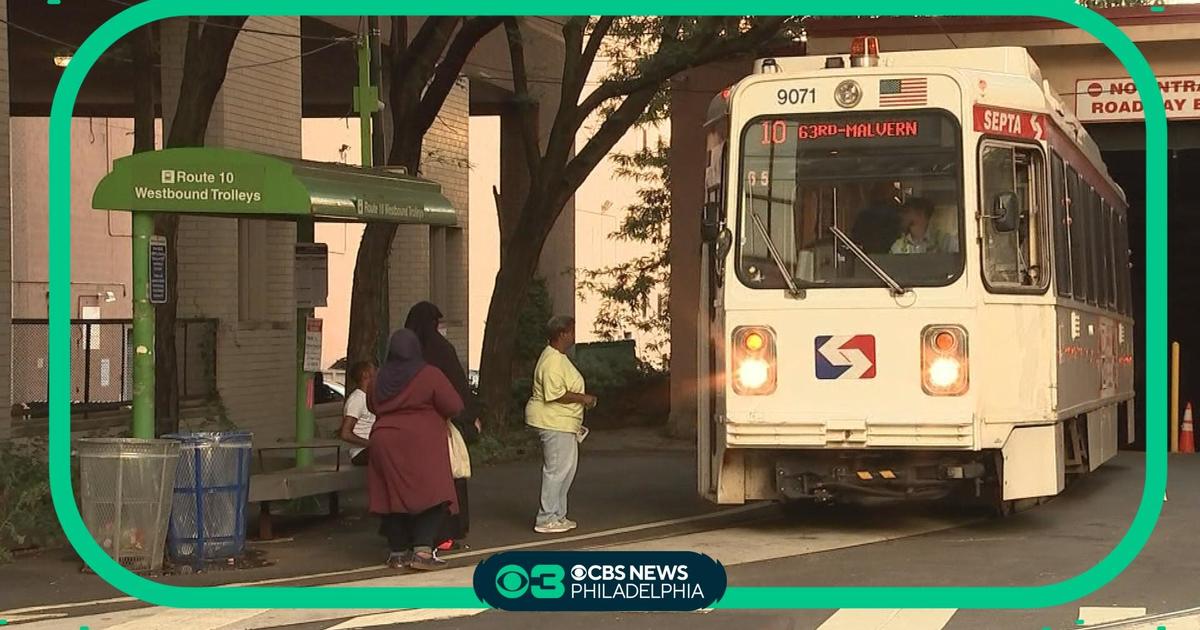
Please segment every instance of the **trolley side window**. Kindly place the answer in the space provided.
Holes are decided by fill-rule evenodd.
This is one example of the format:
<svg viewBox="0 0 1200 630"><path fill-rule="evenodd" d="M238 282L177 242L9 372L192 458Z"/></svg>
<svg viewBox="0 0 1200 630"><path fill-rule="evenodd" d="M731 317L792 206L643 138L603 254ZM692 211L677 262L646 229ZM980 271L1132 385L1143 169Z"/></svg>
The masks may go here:
<svg viewBox="0 0 1200 630"><path fill-rule="evenodd" d="M1104 305L1108 310L1115 311L1117 290L1116 285L1116 275L1113 263L1114 258L1113 235L1113 214L1112 209L1108 202L1101 198L1102 213L1100 220L1102 238L1098 245L1103 262L1104 272L1102 286L1102 293L1104 297Z"/></svg>
<svg viewBox="0 0 1200 630"><path fill-rule="evenodd" d="M1087 246L1086 251L1089 268L1089 304L1103 306L1104 297L1101 292L1103 269L1098 250L1100 238L1099 230L1100 214L1100 207L1099 198L1096 190L1084 181L1081 181L1081 187L1087 187L1087 204L1085 212L1086 228L1085 237Z"/></svg>
<svg viewBox="0 0 1200 630"><path fill-rule="evenodd" d="M1128 230L1126 215L1118 213L1117 240L1116 271L1120 289L1120 312L1126 315L1132 315L1131 284L1131 272L1129 251Z"/></svg>
<svg viewBox="0 0 1200 630"><path fill-rule="evenodd" d="M1069 165L1067 171L1068 197L1068 220L1070 240L1072 279L1072 294L1078 301L1087 301L1089 297L1089 269L1086 245L1086 208L1087 204L1086 185Z"/></svg>
<svg viewBox="0 0 1200 630"><path fill-rule="evenodd" d="M1046 248L1046 214L1044 188L1044 162L1040 150L1026 146L988 141L982 144L980 162L981 184L981 226L984 279L989 288L996 291L1045 291L1049 279Z"/></svg>
<svg viewBox="0 0 1200 630"><path fill-rule="evenodd" d="M1053 223L1054 245L1054 265L1057 293L1063 297L1070 297L1072 293L1070 243L1065 165L1060 156L1054 152L1051 159L1051 170L1052 198L1054 217Z"/></svg>

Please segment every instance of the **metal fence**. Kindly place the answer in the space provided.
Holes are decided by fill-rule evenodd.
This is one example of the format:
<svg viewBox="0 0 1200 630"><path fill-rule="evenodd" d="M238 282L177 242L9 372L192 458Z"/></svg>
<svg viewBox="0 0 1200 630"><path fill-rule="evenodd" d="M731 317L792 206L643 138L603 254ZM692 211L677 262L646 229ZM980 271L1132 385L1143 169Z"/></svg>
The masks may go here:
<svg viewBox="0 0 1200 630"><path fill-rule="evenodd" d="M96 319L92 320L71 320L71 397L73 409L101 409L128 404L132 398L132 320ZM48 321L43 319L14 319L12 334L11 394L14 406L23 406L28 415L41 415L45 410L48 398ZM215 392L216 341L217 319L179 319L177 323L176 343L180 400L207 399Z"/></svg>

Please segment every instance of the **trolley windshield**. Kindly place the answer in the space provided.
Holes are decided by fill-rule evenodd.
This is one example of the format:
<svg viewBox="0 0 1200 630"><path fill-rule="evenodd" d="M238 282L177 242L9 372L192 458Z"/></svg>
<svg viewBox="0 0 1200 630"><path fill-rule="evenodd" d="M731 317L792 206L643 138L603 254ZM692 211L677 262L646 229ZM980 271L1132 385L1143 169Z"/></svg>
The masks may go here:
<svg viewBox="0 0 1200 630"><path fill-rule="evenodd" d="M762 117L752 120L741 133L737 273L743 283L753 288L786 288L785 271L799 287L886 287L885 281L832 233L831 226L837 226L885 272L904 287L949 285L962 273L964 263L961 131L955 118L943 110L897 111Z"/></svg>

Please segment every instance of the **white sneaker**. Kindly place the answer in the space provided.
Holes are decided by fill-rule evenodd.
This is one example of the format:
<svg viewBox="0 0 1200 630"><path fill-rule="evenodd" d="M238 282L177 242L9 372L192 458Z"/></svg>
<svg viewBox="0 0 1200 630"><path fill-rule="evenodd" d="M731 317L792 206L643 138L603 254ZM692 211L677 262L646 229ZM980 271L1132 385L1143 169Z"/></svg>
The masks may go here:
<svg viewBox="0 0 1200 630"><path fill-rule="evenodd" d="M561 522L566 526L568 530L572 530L577 528L578 524L574 521L568 518L561 518Z"/></svg>
<svg viewBox="0 0 1200 630"><path fill-rule="evenodd" d="M538 533L563 533L572 529L573 525L569 525L562 520L558 520L543 524L535 525L534 531Z"/></svg>

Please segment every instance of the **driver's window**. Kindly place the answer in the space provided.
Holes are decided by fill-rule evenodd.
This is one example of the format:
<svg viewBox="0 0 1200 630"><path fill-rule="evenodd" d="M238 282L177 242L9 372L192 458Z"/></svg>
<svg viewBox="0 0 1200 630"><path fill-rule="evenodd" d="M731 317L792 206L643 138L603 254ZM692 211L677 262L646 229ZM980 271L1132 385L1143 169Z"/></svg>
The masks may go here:
<svg viewBox="0 0 1200 630"><path fill-rule="evenodd" d="M1041 153L1036 149L1014 145L988 142L982 148L980 166L980 231L982 239L983 271L986 282L990 288L1002 290L1044 289L1049 275L1046 271L1045 222L1044 172Z"/></svg>

